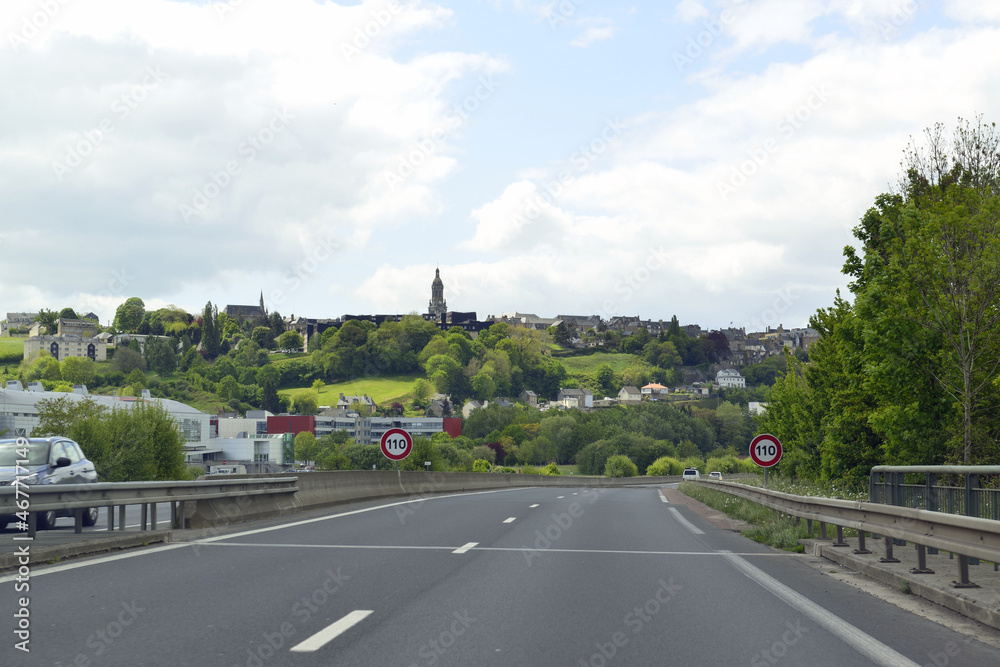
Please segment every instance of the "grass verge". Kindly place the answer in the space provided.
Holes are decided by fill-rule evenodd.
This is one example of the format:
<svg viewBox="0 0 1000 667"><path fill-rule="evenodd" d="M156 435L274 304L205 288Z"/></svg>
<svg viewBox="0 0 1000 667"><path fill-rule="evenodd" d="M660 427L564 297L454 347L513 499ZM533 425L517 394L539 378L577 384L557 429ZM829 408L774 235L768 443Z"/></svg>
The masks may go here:
<svg viewBox="0 0 1000 667"><path fill-rule="evenodd" d="M746 537L760 543L777 548L798 553L804 553L804 548L798 540L810 537L806 530L806 522L795 523L794 519L749 500L739 498L730 494L689 483L680 483L679 491L715 509L726 513L729 517L745 521L752 526L740 533Z"/></svg>

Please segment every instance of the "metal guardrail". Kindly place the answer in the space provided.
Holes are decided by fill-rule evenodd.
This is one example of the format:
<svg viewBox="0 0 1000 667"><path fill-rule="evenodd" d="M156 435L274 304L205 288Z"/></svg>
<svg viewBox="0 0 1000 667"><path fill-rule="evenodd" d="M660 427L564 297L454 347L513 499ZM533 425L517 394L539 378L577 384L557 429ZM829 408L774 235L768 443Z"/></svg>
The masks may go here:
<svg viewBox="0 0 1000 667"><path fill-rule="evenodd" d="M0 516L27 511L28 535L33 537L37 530L37 512L74 510L75 532L82 533L83 511L95 507L109 507L107 529L114 531L114 507L119 509L119 530L125 530L125 508L130 505L141 505L141 530L155 530L157 525L156 504L169 502L171 506L171 525L178 528L183 519L185 502L208 499L253 496L253 495L295 493L299 490L296 476L284 476L277 478L216 479L192 481L130 482L0 487Z"/></svg>
<svg viewBox="0 0 1000 667"><path fill-rule="evenodd" d="M981 476L1000 476L1000 466L876 466L871 469L869 484L869 501L905 507L910 507L996 520L1000 520L1000 489L981 487ZM938 476L962 476L964 486L943 486L938 484ZM905 484L906 474L924 476L924 484Z"/></svg>
<svg viewBox="0 0 1000 667"><path fill-rule="evenodd" d="M700 481L695 483L741 497L789 515L806 519L820 522L821 539L827 539L826 524L837 526L837 537L832 546L849 547L843 538L843 528L851 528L858 531L860 547L853 552L860 554L872 554L865 546L865 534L884 537L886 555L880 562L899 562L892 554L893 538L915 544L918 552L918 567L911 571L915 574L930 573L926 566L926 548L931 547L958 555L960 580L955 587L976 587L968 580L968 566L971 558L978 558L995 563L1000 562L1000 521L869 502L799 496L725 481Z"/></svg>

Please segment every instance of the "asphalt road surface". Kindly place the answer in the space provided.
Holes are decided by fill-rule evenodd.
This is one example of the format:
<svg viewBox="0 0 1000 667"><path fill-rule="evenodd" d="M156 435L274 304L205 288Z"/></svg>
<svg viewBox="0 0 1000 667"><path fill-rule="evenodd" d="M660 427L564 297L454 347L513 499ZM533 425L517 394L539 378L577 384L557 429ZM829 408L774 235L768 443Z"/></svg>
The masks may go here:
<svg viewBox="0 0 1000 667"><path fill-rule="evenodd" d="M615 665L1000 665L1000 651L903 610L807 567L799 556L777 552L711 525L685 508L669 505L656 488L592 490L538 488L461 494L356 505L318 517L289 519L285 523L66 564L31 566L28 592L15 592L14 576L0 577L0 611L8 628L0 646L1 665L204 665L208 666L337 665L545 665L605 667ZM21 608L30 611L30 654L15 648L14 616Z"/></svg>

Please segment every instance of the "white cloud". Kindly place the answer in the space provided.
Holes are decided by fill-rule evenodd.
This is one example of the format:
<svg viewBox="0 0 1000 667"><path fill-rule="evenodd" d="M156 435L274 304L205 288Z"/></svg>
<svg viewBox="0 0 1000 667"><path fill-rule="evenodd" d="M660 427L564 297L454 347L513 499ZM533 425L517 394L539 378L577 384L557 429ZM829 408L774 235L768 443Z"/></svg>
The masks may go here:
<svg viewBox="0 0 1000 667"><path fill-rule="evenodd" d="M610 39L618 31L613 21L609 19L602 18L600 19L588 19L579 21L578 25L589 25L580 36L570 42L572 46L583 48L587 47L596 42Z"/></svg>

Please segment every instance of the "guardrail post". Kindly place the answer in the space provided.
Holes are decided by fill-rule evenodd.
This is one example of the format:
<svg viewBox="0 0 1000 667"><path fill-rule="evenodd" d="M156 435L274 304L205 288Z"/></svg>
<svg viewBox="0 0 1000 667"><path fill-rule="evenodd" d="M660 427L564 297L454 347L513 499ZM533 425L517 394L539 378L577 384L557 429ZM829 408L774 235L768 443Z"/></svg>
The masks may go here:
<svg viewBox="0 0 1000 667"><path fill-rule="evenodd" d="M872 552L866 548L865 539L865 531L859 529L858 533L859 543L859 547L853 550L853 554L871 554Z"/></svg>
<svg viewBox="0 0 1000 667"><path fill-rule="evenodd" d="M150 503L150 530L156 530L157 526L157 507L156 503Z"/></svg>
<svg viewBox="0 0 1000 667"><path fill-rule="evenodd" d="M954 588L979 588L979 586L969 581L969 573L968 569L969 561L969 557L959 554L958 556L959 566L960 581L951 583Z"/></svg>
<svg viewBox="0 0 1000 667"><path fill-rule="evenodd" d="M901 472L889 473L892 479L891 504L898 507L905 507L904 487L905 473ZM904 546L906 541L895 539L893 544L900 546Z"/></svg>
<svg viewBox="0 0 1000 667"><path fill-rule="evenodd" d="M114 528L114 506L107 506L107 528L108 532L113 532Z"/></svg>
<svg viewBox="0 0 1000 667"><path fill-rule="evenodd" d="M821 521L820 524L820 535L819 539L824 540L828 540L827 531L825 522Z"/></svg>
<svg viewBox="0 0 1000 667"><path fill-rule="evenodd" d="M851 546L844 540L843 533L843 527L839 525L836 526L837 537L835 541L830 545L836 547L844 547Z"/></svg>
<svg viewBox="0 0 1000 667"><path fill-rule="evenodd" d="M975 517L979 517L979 508L978 504L979 496L978 492L979 486L979 475L974 473L965 474L965 502L966 516ZM969 564L975 565L979 565L979 559L975 558L968 558Z"/></svg>
<svg viewBox="0 0 1000 667"><path fill-rule="evenodd" d="M28 527L28 531L27 533L28 537L35 537L37 532L37 513L33 512L29 512L27 521Z"/></svg>
<svg viewBox="0 0 1000 667"><path fill-rule="evenodd" d="M811 519L807 519L807 534L811 537L813 526L813 520Z"/></svg>
<svg viewBox="0 0 1000 667"><path fill-rule="evenodd" d="M121 504L118 508L119 516L119 531L126 531L126 506Z"/></svg>
<svg viewBox="0 0 1000 667"><path fill-rule="evenodd" d="M80 508L73 509L74 523L74 531L76 534L80 534L84 531L82 529L83 527L82 522L84 509Z"/></svg>
<svg viewBox="0 0 1000 667"><path fill-rule="evenodd" d="M901 562L893 557L893 538L888 536L884 536L885 547L886 553L885 557L879 559L879 562L886 563L896 563Z"/></svg>
<svg viewBox="0 0 1000 667"><path fill-rule="evenodd" d="M144 531L147 529L147 517L148 505L144 502L141 506L141 513L140 520L141 530Z"/></svg>
<svg viewBox="0 0 1000 667"><path fill-rule="evenodd" d="M875 503L879 501L879 496L878 489L880 482L881 473L871 471L869 475L869 502Z"/></svg>
<svg viewBox="0 0 1000 667"><path fill-rule="evenodd" d="M934 570L927 568L926 559L926 548L922 544L917 544L916 547L918 560L918 564L916 568L911 568L910 572L914 574L934 574Z"/></svg>
<svg viewBox="0 0 1000 667"><path fill-rule="evenodd" d="M938 498L937 473L927 473L925 479L926 509L930 511L938 511ZM938 549L933 547L927 547L927 553L934 555L938 553Z"/></svg>

